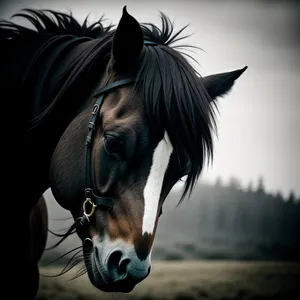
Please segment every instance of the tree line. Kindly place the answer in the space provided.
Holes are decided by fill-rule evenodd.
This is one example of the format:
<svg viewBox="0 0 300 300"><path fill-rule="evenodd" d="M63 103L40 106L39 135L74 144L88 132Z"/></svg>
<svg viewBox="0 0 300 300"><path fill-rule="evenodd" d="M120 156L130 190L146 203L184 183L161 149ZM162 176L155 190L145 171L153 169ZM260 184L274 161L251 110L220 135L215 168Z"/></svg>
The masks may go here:
<svg viewBox="0 0 300 300"><path fill-rule="evenodd" d="M259 178L257 188L253 188L252 184L249 184L248 188L243 191L239 182L236 178L232 178L226 187L218 177L215 185L208 187L202 187L195 196L199 197L199 236L202 238L207 238L233 242L255 244L264 253L275 259L278 255L285 259L289 259L300 258L300 199L291 191L289 196L285 199L280 191L274 195L266 192L264 185L263 178Z"/></svg>

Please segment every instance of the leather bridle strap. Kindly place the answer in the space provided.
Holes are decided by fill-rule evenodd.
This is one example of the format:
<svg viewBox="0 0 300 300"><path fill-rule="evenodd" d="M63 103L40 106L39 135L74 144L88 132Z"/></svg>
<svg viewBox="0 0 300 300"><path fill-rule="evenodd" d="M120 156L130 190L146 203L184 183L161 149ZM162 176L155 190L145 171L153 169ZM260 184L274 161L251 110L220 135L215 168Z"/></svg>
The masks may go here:
<svg viewBox="0 0 300 300"><path fill-rule="evenodd" d="M116 88L135 82L135 78L131 77L113 82L106 85L95 93L94 98L98 98L97 99L92 109L92 115L90 119L88 129L88 133L86 139L86 170L85 195L85 199L83 203L83 209L84 215L78 219L82 225L90 221L89 219L94 213L96 207L99 206L107 208L112 208L114 203L114 199L109 197L99 196L94 193L91 179L92 175L92 161L92 146L93 136L95 129L95 125L104 99L105 93L110 91ZM150 45L155 46L158 44L149 40L144 40L144 45ZM86 207L88 205L92 206L91 207L88 214Z"/></svg>
<svg viewBox="0 0 300 300"><path fill-rule="evenodd" d="M96 195L93 190L91 177L92 175L91 165L92 147L93 134L95 130L95 125L104 99L105 93L117 88L133 82L136 80L132 77L113 82L108 84L96 92L95 96L93 96L97 99L92 109L92 115L89 122L88 131L85 144L86 148L86 177L85 200L83 206L84 214L85 218L89 221L89 217L93 214L96 206L100 206L110 208L113 206L114 200L109 197L105 197ZM92 207L88 214L86 210L86 205L89 203Z"/></svg>

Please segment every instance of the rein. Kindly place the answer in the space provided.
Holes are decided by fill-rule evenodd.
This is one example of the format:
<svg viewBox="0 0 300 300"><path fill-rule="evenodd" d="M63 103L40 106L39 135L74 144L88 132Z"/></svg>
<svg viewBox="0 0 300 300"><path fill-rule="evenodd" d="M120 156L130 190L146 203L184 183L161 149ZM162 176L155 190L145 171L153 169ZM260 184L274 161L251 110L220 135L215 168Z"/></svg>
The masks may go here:
<svg viewBox="0 0 300 300"><path fill-rule="evenodd" d="M91 158L93 135L95 130L96 122L99 116L99 112L103 103L104 97L106 93L116 88L135 82L135 77L130 77L124 79L113 82L106 85L95 93L94 98L98 98L97 99L92 109L91 115L88 127L88 132L85 145L86 149L86 180L85 185L86 187L84 191L85 197L83 204L83 216L77 219L81 225L87 224L90 220L90 218L94 213L97 206L109 209L113 207L114 203L114 199L110 197L99 196L94 193L92 184L91 175L92 172L91 167L92 163ZM156 43L144 40L144 45L150 45L154 46L158 44ZM89 211L87 209L87 204L91 207Z"/></svg>

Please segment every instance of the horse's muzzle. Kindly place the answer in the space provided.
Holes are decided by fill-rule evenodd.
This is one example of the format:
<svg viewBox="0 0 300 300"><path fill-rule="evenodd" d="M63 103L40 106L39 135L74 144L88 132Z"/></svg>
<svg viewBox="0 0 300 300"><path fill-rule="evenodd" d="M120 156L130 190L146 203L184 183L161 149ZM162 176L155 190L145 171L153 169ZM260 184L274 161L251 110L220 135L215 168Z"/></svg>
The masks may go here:
<svg viewBox="0 0 300 300"><path fill-rule="evenodd" d="M141 260L137 255L133 246L120 242L109 242L105 240L100 241L93 239L93 249L91 255L91 260L93 277L92 283L102 290L109 292L120 292L127 293L132 291L136 285L149 275L151 268L151 261L149 255L145 260Z"/></svg>

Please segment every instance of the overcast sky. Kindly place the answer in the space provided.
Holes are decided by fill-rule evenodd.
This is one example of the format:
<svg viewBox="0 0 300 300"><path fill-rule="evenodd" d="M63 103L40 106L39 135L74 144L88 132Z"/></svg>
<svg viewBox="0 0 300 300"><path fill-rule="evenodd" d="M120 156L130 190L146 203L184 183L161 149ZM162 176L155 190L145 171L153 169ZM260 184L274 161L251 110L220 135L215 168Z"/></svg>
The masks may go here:
<svg viewBox="0 0 300 300"><path fill-rule="evenodd" d="M205 51L195 53L194 56L200 64L197 68L201 75L229 71L249 65L249 68L236 83L231 93L220 101L218 119L219 136L215 142L215 156L214 163L203 171L202 179L213 180L219 175L226 181L231 175L241 179L245 187L251 179L256 184L257 178L263 175L267 191L274 192L281 190L286 196L292 189L300 197L300 54L300 41L298 28L300 28L300 8L296 1L169 1L165 0L155 1L99 1L52 0L54 1L9 0L5 2L1 1L0 10L0 18L7 18L24 7L49 8L66 12L70 10L77 19L82 20L90 13L90 21L96 20L103 14L114 23L118 23L124 4L129 12L140 22L159 22L158 11L162 11L175 21L175 28L191 23L186 33L194 33L186 42L200 47Z"/></svg>

